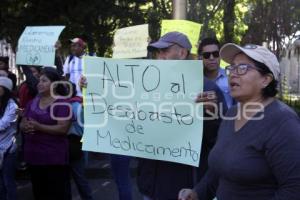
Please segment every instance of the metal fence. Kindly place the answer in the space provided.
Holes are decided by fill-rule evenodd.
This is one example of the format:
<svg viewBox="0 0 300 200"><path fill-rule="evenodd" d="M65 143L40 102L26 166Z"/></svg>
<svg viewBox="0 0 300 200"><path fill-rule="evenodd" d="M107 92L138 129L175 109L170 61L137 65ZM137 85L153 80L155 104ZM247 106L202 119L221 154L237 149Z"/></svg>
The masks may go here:
<svg viewBox="0 0 300 200"><path fill-rule="evenodd" d="M16 74L17 78L17 84L18 84L24 79L22 74L18 68L17 69L16 62L16 55L10 43L8 43L5 39L1 39L3 40L0 40L0 57L9 57L9 70L15 74Z"/></svg>

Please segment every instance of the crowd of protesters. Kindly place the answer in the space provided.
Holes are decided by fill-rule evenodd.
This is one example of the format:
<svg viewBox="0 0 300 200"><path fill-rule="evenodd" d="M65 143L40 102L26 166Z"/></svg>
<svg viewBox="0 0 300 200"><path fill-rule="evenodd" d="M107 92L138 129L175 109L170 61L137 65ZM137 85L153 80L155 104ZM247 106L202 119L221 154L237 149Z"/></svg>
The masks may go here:
<svg viewBox="0 0 300 200"><path fill-rule="evenodd" d="M83 129L81 121L83 120L82 109L82 95L77 93L76 87L79 76L76 76L77 80L73 78L74 73L82 73L81 59L86 45L80 38L70 40L73 51L73 46L77 46L82 49L82 54L73 54L67 59L63 68L59 70L54 67L32 66L19 66L21 71L25 76L25 80L17 86L17 80L16 75L9 71L9 57L0 57L0 200L13 200L17 199L17 195L15 179L15 172L18 160L29 170L34 199L39 200L55 199L60 200L65 200L72 199L70 177L74 179L75 184L82 199L87 200L93 199L91 190L87 179L85 175L84 157L84 153L81 149L81 138L83 133ZM76 71L68 69L68 64L74 64L74 60L79 60ZM19 151L16 149L19 145Z"/></svg>
<svg viewBox="0 0 300 200"><path fill-rule="evenodd" d="M204 92L199 95L196 101L204 103L204 116L208 116L212 108L204 102L222 104L221 111L229 118L210 120L204 120L200 167L194 167L170 162L145 159L138 159L137 184L144 200L194 200L199 199L210 200L216 197L220 200L243 199L268 199L289 200L298 199L300 195L300 161L299 157L300 129L299 117L285 105L275 98L279 74L278 60L268 49L257 45L250 45L243 47L233 44L227 44L221 49L218 41L212 37L201 40L198 51L198 58L204 61ZM70 177L72 177L83 200L93 200L91 189L85 174L85 152L81 151L84 119L81 88L87 84L83 74L82 57L85 53L86 43L80 38L70 39L71 53L64 61L59 56L60 66L56 68L37 66L19 66L26 78L20 85L16 84L16 77L8 68L8 57L0 57L0 200L17 200L15 178L15 169L17 157L16 135L19 134L21 153L19 157L26 165L30 174L34 199L39 200L72 200ZM156 59L167 60L186 60L191 59L190 53L192 46L187 36L179 32L170 32L148 46L148 50ZM111 167L117 186L120 200L132 200L132 193L129 165L132 158L127 156L111 155ZM247 103L254 103L247 115L237 119L233 118L239 111L245 111ZM230 64L225 70L220 68L220 57ZM264 113L264 120L251 120ZM210 92L210 98L206 97Z"/></svg>

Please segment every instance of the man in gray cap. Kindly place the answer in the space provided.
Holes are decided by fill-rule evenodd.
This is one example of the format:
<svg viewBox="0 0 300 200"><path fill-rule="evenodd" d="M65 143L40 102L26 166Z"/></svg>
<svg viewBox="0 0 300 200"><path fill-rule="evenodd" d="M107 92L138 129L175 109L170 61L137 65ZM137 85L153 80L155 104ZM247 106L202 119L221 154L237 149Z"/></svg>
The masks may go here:
<svg viewBox="0 0 300 200"><path fill-rule="evenodd" d="M137 178L138 186L140 191L144 196L144 200L150 199L161 200L166 200L177 199L177 195L180 189L184 186L193 186L204 174L207 169L207 160L208 154L215 141L220 121L219 119L215 120L204 120L203 137L199 169L191 166L163 161L144 159L139 159L138 173ZM161 37L158 41L150 44L147 49L151 52L155 54L155 58L163 60L183 60L188 59L192 46L187 36L179 32L169 32ZM225 106L226 104L221 91L214 82L204 79L204 93L208 91L212 91L216 94L214 99L207 100L199 99L201 101L215 101L218 103L222 102ZM203 116L207 116L206 112Z"/></svg>
<svg viewBox="0 0 300 200"><path fill-rule="evenodd" d="M153 52L155 52L157 56L157 59L166 60L183 60L188 58L192 46L187 36L179 32L169 32L160 38L158 41L151 44L147 47L148 51Z"/></svg>

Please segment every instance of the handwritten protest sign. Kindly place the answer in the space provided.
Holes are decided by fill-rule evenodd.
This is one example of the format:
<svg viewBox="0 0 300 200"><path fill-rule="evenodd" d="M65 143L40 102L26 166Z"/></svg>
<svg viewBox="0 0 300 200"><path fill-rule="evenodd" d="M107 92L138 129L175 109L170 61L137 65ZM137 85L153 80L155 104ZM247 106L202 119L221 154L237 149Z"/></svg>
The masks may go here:
<svg viewBox="0 0 300 200"><path fill-rule="evenodd" d="M194 60L186 61L137 60L129 59L114 59L91 57L84 57L85 74L88 82L85 93L84 114L84 126L83 149L90 151L134 156L138 157L183 163L189 165L198 166L199 162L202 137L202 105L194 103L195 96L201 92L203 87L202 62Z"/></svg>
<svg viewBox="0 0 300 200"><path fill-rule="evenodd" d="M187 35L192 45L192 48L191 53L196 54L197 54L197 52L199 37L201 26L200 24L193 22L185 20L162 20L161 27L161 35L163 35L168 32L172 31L176 31L181 32Z"/></svg>
<svg viewBox="0 0 300 200"><path fill-rule="evenodd" d="M128 27L120 29L117 30L114 36L113 58L137 58L146 57L147 55L147 48L149 36L148 33L148 24L142 24L144 25L140 25Z"/></svg>
<svg viewBox="0 0 300 200"><path fill-rule="evenodd" d="M54 46L60 34L64 28L64 26L27 26L18 41L18 46L16 58L16 64L25 65L50 66L53 66L55 58L55 48Z"/></svg>

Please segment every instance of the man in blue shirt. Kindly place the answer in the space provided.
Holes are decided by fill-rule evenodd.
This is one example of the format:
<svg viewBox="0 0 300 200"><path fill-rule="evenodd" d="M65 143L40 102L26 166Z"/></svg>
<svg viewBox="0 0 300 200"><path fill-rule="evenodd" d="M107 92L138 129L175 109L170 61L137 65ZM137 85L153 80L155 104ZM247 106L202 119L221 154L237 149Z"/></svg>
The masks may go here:
<svg viewBox="0 0 300 200"><path fill-rule="evenodd" d="M225 98L226 103L228 108L230 108L234 103L234 101L230 94L227 76L224 69L220 68L220 55L219 57L220 44L218 40L213 38L204 38L199 45L198 52L198 58L202 60L203 60L204 69L204 73L205 77L215 82L221 90Z"/></svg>

